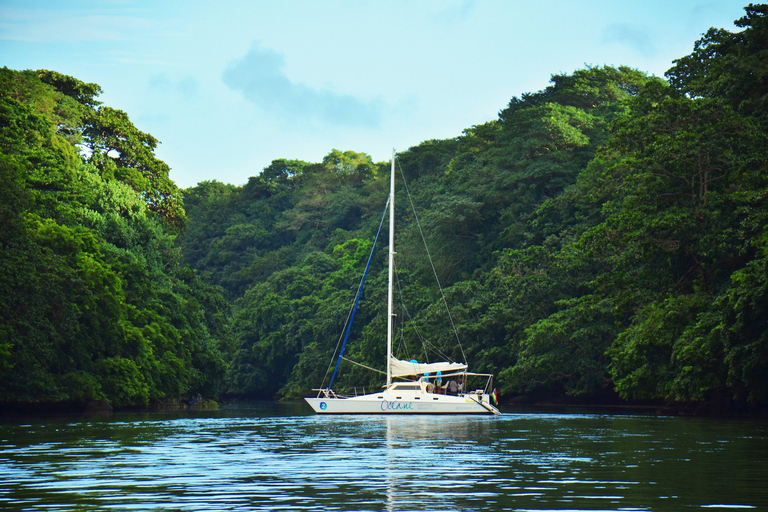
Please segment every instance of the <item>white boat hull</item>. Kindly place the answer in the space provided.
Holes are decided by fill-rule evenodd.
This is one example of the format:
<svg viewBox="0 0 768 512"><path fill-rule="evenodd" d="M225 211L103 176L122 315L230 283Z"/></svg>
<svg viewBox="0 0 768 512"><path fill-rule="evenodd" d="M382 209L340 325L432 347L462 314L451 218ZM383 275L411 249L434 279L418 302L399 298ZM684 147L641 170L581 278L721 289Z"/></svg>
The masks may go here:
<svg viewBox="0 0 768 512"><path fill-rule="evenodd" d="M487 402L489 395L483 395L484 399L478 400L477 395L467 396L434 395L430 394L418 397L414 396L388 396L384 394L372 394L347 398L335 397L305 398L306 402L319 414L499 414L498 410Z"/></svg>

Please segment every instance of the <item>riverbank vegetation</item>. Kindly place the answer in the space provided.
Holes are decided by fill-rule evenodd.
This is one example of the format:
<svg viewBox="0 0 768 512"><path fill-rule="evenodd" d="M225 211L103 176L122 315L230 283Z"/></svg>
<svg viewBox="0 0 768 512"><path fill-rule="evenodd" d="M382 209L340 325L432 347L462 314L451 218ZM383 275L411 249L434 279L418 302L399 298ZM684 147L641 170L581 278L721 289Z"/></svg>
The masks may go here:
<svg viewBox="0 0 768 512"><path fill-rule="evenodd" d="M0 225L0 312L0 401L9 404L69 403L79 404L106 399L117 407L141 406L187 395L215 392L226 369L229 307L217 289L201 280L183 262L174 240L187 224L181 192L168 177L168 166L154 156L157 139L136 129L124 112L98 104L99 87L52 71L15 71L0 69L0 150Z"/></svg>
<svg viewBox="0 0 768 512"><path fill-rule="evenodd" d="M397 313L397 353L402 358L468 360L475 370L496 374L500 393L508 399L539 400L566 396L580 401L619 400L714 405L721 411L768 405L768 70L768 5L748 6L736 32L712 29L660 79L627 67L593 67L553 76L549 88L513 98L494 121L468 128L458 138L426 141L398 154L398 293L406 304ZM181 192L168 178L168 167L153 156L157 140L133 127L126 114L97 104L98 87L50 71L18 72L2 70L2 278L0 341L0 391L6 401L108 400L123 406L194 394L226 394L251 398L300 397L324 381L373 243L388 192L389 163L375 163L366 154L333 149L320 163L278 159L242 187L210 181ZM385 360L385 241L379 244L351 334L346 357L379 369ZM380 376L344 362L336 386L379 385ZM418 218L434 265L425 258ZM443 304L458 330L459 346ZM434 284L436 273L446 299Z"/></svg>

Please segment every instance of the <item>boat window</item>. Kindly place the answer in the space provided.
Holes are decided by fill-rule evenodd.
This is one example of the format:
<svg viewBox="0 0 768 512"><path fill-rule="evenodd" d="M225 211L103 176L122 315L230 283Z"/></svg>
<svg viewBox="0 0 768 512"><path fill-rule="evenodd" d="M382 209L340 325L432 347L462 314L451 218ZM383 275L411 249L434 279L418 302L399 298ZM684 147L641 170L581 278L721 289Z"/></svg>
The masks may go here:
<svg viewBox="0 0 768 512"><path fill-rule="evenodd" d="M393 389L398 390L421 390L421 386L418 384L398 384L393 387Z"/></svg>

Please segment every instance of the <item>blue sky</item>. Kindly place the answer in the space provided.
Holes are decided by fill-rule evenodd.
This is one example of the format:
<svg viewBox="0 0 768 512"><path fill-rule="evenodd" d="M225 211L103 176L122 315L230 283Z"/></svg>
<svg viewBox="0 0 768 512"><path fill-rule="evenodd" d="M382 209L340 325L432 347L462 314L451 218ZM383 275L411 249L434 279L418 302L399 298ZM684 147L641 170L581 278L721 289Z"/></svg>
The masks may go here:
<svg viewBox="0 0 768 512"><path fill-rule="evenodd" d="M600 0L564 1L473 0L266 0L205 2L192 0L114 0L84 1L0 0L0 65L15 69L52 69L103 87L102 103L126 111L136 126L162 141L156 155L171 166L171 177L183 188L208 179L241 185L278 157L318 162L334 148L369 153L376 161L387 160L393 147L402 150L426 140L459 136L463 129L495 119L512 97L545 88L552 74L569 73L589 65L627 65L662 77L674 59L690 53L696 40L711 27L734 30L733 21L743 15L747 1L646 0L640 1Z"/></svg>

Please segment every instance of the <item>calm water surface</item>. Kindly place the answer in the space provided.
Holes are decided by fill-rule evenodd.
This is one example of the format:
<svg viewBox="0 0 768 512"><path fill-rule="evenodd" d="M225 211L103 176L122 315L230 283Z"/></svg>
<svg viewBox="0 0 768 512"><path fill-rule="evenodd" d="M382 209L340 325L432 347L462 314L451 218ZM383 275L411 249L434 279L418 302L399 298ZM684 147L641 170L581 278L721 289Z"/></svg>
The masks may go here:
<svg viewBox="0 0 768 512"><path fill-rule="evenodd" d="M187 510L191 511L306 510L630 510L768 509L768 424L756 421L589 414L521 414L509 409L501 417L315 416L303 405L265 405L203 413L114 415L104 418L0 419L0 510Z"/></svg>

